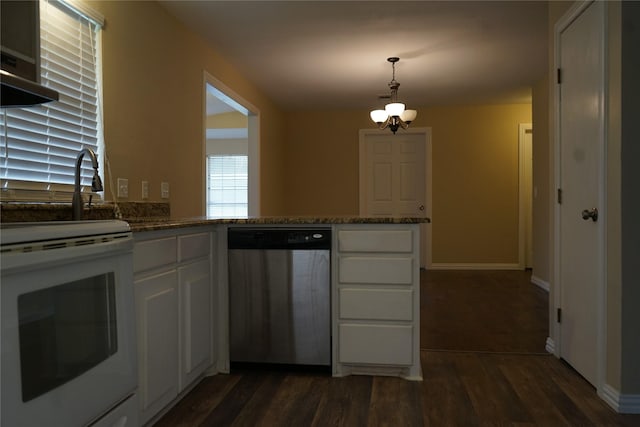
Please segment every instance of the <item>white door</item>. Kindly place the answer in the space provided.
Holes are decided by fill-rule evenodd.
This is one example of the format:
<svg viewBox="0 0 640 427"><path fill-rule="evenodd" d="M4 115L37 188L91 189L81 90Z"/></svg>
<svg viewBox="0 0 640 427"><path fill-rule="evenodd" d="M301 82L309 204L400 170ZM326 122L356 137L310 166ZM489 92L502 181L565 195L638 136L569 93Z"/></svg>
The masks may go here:
<svg viewBox="0 0 640 427"><path fill-rule="evenodd" d="M597 386L600 316L600 297L603 273L603 218L585 216L596 209L602 210L603 154L604 137L603 128L604 113L603 20L603 2L593 2L559 33L559 64L561 79L559 86L560 103L559 114L559 183L561 201L558 206L559 248L558 271L561 315L560 328L560 355L591 383Z"/></svg>
<svg viewBox="0 0 640 427"><path fill-rule="evenodd" d="M425 167L425 151L424 136L419 134L392 134L381 133L366 136L365 153L366 158L364 175L366 196L366 216L397 217L413 217L425 215L425 190L426 180L424 175Z"/></svg>
<svg viewBox="0 0 640 427"><path fill-rule="evenodd" d="M361 130L360 137L360 215L372 217L430 217L431 210L430 129L409 129L395 134L387 131L373 130ZM430 224L423 224L421 228L421 242L422 266L431 266L430 239Z"/></svg>

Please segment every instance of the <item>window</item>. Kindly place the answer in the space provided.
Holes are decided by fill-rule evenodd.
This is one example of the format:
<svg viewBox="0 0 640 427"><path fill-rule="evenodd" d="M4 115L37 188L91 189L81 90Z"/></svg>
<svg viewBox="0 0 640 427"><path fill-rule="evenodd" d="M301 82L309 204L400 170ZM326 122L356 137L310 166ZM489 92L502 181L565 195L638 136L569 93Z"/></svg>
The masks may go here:
<svg viewBox="0 0 640 427"><path fill-rule="evenodd" d="M0 180L3 200L37 200L41 201L70 200L73 191L76 157L81 148L91 148L98 156L99 162L103 165L104 147L101 135L100 72L100 30L103 22L102 17L74 2L72 6L63 1L43 0L40 4L41 84L59 92L61 100L29 108L8 108L0 110ZM80 172L82 191L91 191L92 167L86 155ZM103 174L104 166L98 169Z"/></svg>
<svg viewBox="0 0 640 427"><path fill-rule="evenodd" d="M248 156L244 155L216 155L207 157L207 216L219 218L232 218L247 217L248 213L248 201L247 197L248 187Z"/></svg>

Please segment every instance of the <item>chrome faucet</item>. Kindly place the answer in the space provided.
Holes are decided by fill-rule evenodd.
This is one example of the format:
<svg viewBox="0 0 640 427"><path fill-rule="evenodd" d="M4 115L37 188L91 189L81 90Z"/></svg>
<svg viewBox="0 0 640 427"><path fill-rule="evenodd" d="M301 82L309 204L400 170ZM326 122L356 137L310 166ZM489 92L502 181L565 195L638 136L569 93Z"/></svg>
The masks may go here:
<svg viewBox="0 0 640 427"><path fill-rule="evenodd" d="M96 192L99 191L103 191L103 186L98 171L98 164L96 154L89 148L83 148L79 153L76 160L75 179L75 188L72 200L72 220L82 220L83 202L80 187L81 166L84 155L87 154L90 156L93 168L94 168L94 175L92 179L92 191Z"/></svg>

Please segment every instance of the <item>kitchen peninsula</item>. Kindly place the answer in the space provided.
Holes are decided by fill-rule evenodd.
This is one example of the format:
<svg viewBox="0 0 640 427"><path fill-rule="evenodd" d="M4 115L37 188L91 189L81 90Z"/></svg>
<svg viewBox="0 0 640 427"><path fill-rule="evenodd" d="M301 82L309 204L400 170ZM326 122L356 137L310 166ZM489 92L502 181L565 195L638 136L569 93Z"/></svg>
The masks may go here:
<svg viewBox="0 0 640 427"><path fill-rule="evenodd" d="M268 217L233 219L198 218L170 219L168 204L123 203L116 207L107 203L84 211L86 219L110 219L119 212L129 223L134 238L133 261L138 371L138 391L141 425L152 423L194 387L203 376L230 372L230 316L235 308L230 307L227 238L229 229L257 229L274 228L331 230L331 240L329 257L330 333L331 372L332 376L360 375L391 375L413 380L422 380L419 351L420 251L420 224L430 221L426 218L302 217ZM33 221L54 221L61 223L70 218L69 206L62 204L3 204L0 211L2 223Z"/></svg>
<svg viewBox="0 0 640 427"><path fill-rule="evenodd" d="M411 380L422 380L419 350L419 266L420 224L429 221L425 218L304 217L261 217L241 219L216 219L198 218L175 220L131 222L135 243L134 262L140 382L141 421L146 422L156 418L191 389L202 375L230 372L229 347L229 291L227 247L228 228L330 228L332 233L331 256L331 372L334 377L354 374L399 376Z"/></svg>

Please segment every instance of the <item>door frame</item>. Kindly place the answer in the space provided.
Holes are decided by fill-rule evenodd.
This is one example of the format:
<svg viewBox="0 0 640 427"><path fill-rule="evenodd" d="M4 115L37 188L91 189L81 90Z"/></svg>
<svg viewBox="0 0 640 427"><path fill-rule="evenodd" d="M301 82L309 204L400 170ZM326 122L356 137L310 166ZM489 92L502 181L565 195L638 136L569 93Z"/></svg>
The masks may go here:
<svg viewBox="0 0 640 427"><path fill-rule="evenodd" d="M419 135L423 135L425 147L425 193L425 217L432 220L432 132L430 127L417 127L407 129L401 131L405 133ZM377 129L359 129L359 214L363 216L367 215L366 190L367 180L365 175L366 141L366 137L370 135L378 135L382 132L387 132ZM432 235L430 222L420 224L420 261L421 267L427 268L431 268L432 264ZM390 138L395 135L389 133Z"/></svg>
<svg viewBox="0 0 640 427"><path fill-rule="evenodd" d="M207 192L206 173L206 144L207 140L206 136L207 120L206 101L207 85L213 87L218 97L224 102L230 105L237 110L246 114L248 121L248 191L248 216L255 217L260 216L260 125L260 113L259 109L239 95L225 84L204 70L203 75L203 104L202 109L203 113L202 158L202 170L205 171L203 179L204 183L202 203L202 211L206 215Z"/></svg>
<svg viewBox="0 0 640 427"><path fill-rule="evenodd" d="M553 290L553 304L552 313L562 306L561 296L562 288L560 269L561 263L561 239L560 226L561 212L557 197L557 191L561 188L561 158L560 85L556 83L553 91L554 123L553 135L554 139L554 183L556 191L552 191L551 200L554 206L554 238L553 275L555 286ZM607 264L606 251L606 222L602 228L598 237L600 247L597 254L598 262L601 267L597 280L596 335L596 388L598 395L602 395L605 383L606 355L606 285ZM601 219L606 220L607 216L606 207L606 147L607 141L606 137L607 97L607 44L606 5L602 4L602 12L601 16L603 32L600 42L603 54L600 109L602 113L599 119L599 138L601 142L599 150L599 168L598 185L599 197L598 206ZM575 3L557 22L554 29L554 72L560 68L561 59L560 36L594 1L586 0ZM550 319L550 332L553 331L552 340L547 342L547 349L557 357L561 357L562 342L561 325L554 314Z"/></svg>
<svg viewBox="0 0 640 427"><path fill-rule="evenodd" d="M519 148L519 249L518 264L521 269L527 268L527 251L532 247L532 231L530 223L527 231L527 213L531 218L532 212L532 198L527 202L525 196L527 193L526 185L531 186L533 181L532 172L532 163L529 164L529 177L525 172L527 159L525 149L525 135L532 132L533 128L532 123L519 123L519 136L518 140ZM532 194L532 189L530 186L528 194ZM533 147L531 147L531 152L533 151Z"/></svg>

